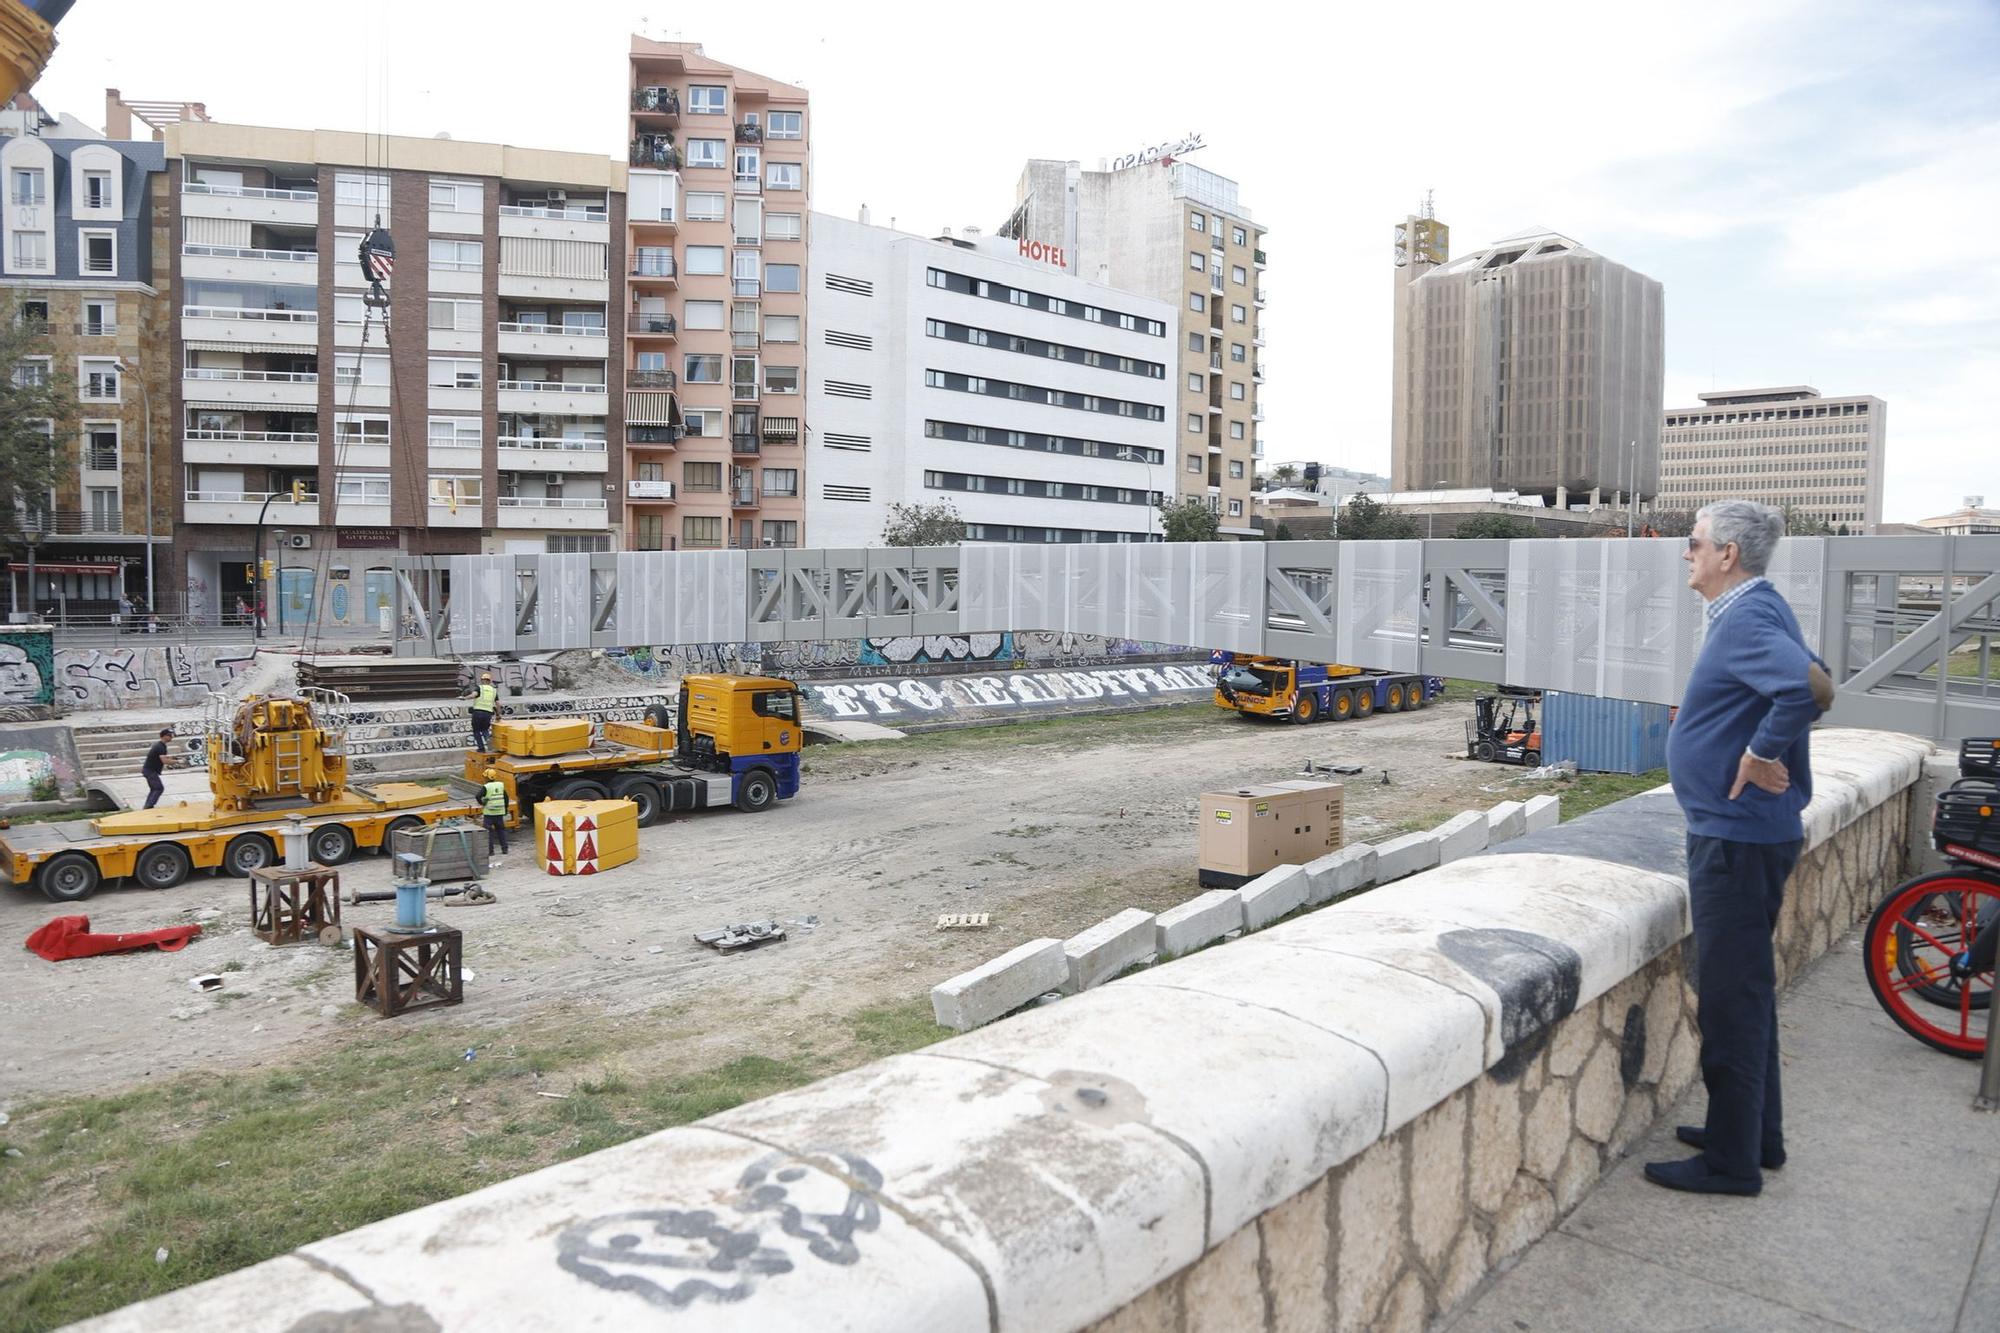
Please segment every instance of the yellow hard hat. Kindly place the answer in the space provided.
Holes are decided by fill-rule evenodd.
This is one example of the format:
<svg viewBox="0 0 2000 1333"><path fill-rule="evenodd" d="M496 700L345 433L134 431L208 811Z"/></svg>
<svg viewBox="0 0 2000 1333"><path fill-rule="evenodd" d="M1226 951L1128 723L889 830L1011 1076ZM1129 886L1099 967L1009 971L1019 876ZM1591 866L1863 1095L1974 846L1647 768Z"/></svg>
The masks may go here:
<svg viewBox="0 0 2000 1333"><path fill-rule="evenodd" d="M483 776L489 780L493 780L497 778L497 772L493 767L488 767L483 770Z"/></svg>
<svg viewBox="0 0 2000 1333"><path fill-rule="evenodd" d="M491 681L493 678L491 671L483 671L481 674L481 680Z"/></svg>

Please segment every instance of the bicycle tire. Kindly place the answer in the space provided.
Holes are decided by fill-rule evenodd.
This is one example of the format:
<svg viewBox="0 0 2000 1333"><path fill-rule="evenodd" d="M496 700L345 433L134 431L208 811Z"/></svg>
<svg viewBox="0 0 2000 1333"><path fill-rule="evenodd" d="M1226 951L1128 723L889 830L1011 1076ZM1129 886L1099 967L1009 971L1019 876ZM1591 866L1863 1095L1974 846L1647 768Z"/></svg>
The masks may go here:
<svg viewBox="0 0 2000 1333"><path fill-rule="evenodd" d="M1907 1033L1932 1048L1962 1058L1980 1058L1987 1039L1983 1024L1975 1031L1974 1013L1989 1013L1995 973L1986 971L1957 986L1956 1004L1948 1008L1917 992L1949 982L1948 962L1951 954L1970 946L1970 936L1989 905L2000 905L2000 881L1959 870L1949 870L1908 880L1886 896L1871 915L1863 937L1863 967L1872 993L1889 1017ZM1937 922L1927 905L1939 897L1956 898L1957 912L1951 925ZM1910 1002L1912 994L1927 1001L1922 1009Z"/></svg>

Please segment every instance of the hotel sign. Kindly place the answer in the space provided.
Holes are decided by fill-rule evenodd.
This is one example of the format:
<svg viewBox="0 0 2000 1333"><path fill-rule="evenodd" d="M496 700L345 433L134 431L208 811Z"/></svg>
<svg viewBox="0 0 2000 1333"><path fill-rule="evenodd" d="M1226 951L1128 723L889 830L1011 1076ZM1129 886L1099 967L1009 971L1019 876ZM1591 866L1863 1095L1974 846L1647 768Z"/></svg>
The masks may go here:
<svg viewBox="0 0 2000 1333"><path fill-rule="evenodd" d="M1039 241L1022 238L1018 243L1018 250L1021 257L1032 261L1049 263L1059 268L1067 268L1063 248Z"/></svg>
<svg viewBox="0 0 2000 1333"><path fill-rule="evenodd" d="M1110 169L1116 171L1157 162L1170 163L1174 159L1197 150L1205 146L1201 133L1191 132L1180 139L1160 144L1115 158L1110 162Z"/></svg>

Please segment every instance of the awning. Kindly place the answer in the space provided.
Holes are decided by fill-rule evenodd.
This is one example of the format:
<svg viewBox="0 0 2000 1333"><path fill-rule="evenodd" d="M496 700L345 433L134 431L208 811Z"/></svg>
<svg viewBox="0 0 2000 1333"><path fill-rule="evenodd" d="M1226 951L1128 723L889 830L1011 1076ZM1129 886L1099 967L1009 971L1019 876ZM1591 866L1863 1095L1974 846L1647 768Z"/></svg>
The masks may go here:
<svg viewBox="0 0 2000 1333"><path fill-rule="evenodd" d="M35 573L69 573L91 575L111 575L119 573L124 566L117 564L38 561L33 566ZM11 562L8 567L11 572L29 572L30 566L24 562Z"/></svg>
<svg viewBox="0 0 2000 1333"><path fill-rule="evenodd" d="M191 340L184 340L183 347L193 350L233 353L258 353L274 350L261 345L252 345L239 342Z"/></svg>

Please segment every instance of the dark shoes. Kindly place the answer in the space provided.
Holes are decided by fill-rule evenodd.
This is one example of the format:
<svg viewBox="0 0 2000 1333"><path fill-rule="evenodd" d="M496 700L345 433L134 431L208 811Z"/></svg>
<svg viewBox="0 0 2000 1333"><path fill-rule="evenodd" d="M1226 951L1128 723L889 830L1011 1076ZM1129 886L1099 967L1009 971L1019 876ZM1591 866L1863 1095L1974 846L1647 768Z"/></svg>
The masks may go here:
<svg viewBox="0 0 2000 1333"><path fill-rule="evenodd" d="M1707 1141L1704 1127L1684 1125L1676 1128L1676 1137L1683 1143L1698 1150L1705 1150ZM1788 1159L1783 1149L1779 1150L1765 1153L1760 1164L1763 1169L1768 1170L1782 1169Z"/></svg>
<svg viewBox="0 0 2000 1333"><path fill-rule="evenodd" d="M1647 1163L1644 1168L1645 1178L1666 1188L1687 1192L1753 1197L1761 1193L1762 1181L1722 1175L1711 1170L1702 1156L1679 1161Z"/></svg>

